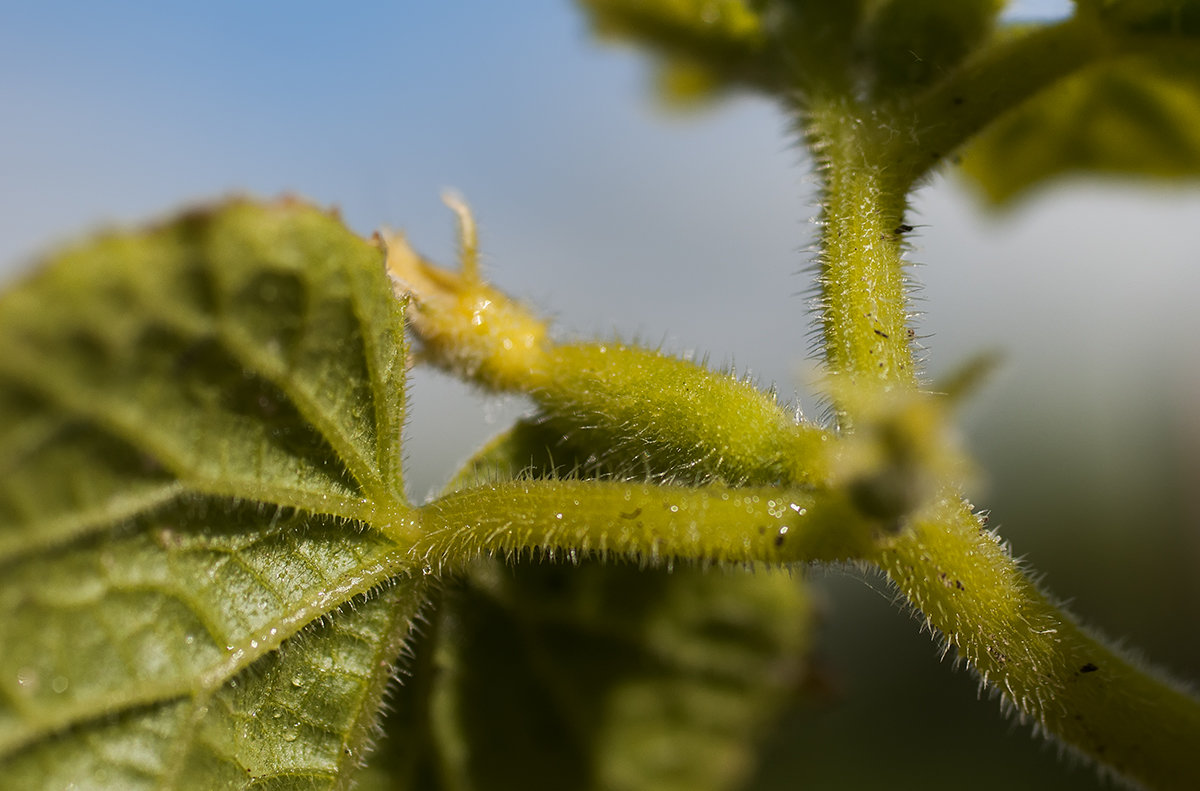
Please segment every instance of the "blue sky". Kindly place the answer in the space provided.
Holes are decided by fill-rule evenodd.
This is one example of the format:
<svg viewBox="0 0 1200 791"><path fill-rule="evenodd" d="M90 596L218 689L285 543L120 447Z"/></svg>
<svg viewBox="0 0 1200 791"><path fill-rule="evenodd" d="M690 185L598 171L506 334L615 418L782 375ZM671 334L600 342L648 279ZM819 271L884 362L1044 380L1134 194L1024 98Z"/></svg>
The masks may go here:
<svg viewBox="0 0 1200 791"><path fill-rule="evenodd" d="M1013 19L1040 19L1064 17L1070 14L1072 4L1071 0L1011 0L1007 5L1005 12L1006 17Z"/></svg>
<svg viewBox="0 0 1200 791"><path fill-rule="evenodd" d="M268 196L290 191L341 209L348 223L365 234L383 225L402 227L425 253L449 262L454 248L451 218L437 197L448 186L464 194L479 214L485 260L497 282L555 316L563 334L622 335L746 369L815 405L803 386L808 348L806 249L812 240L811 180L782 115L762 100L735 99L714 110L680 118L662 111L650 98L646 65L635 52L592 42L580 14L564 0L402 2L339 4L307 2L91 3L51 1L8 5L0 32L0 274L16 272L49 245L102 224L154 218L178 206L239 191ZM937 182L918 196L914 258L929 315L920 320L937 372L986 347L1007 350L1009 373L988 391L993 404L1030 371L1054 371L1040 382L1099 382L1103 393L1143 375L1149 359L1194 360L1194 250L1200 246L1197 191L1152 192L1068 185L1000 218L987 217L954 180ZM459 456L521 405L481 403L467 390L422 373L414 392L413 456ZM1058 15L1068 4L1023 2L1009 10L1016 16ZM1200 364L1174 365L1194 388ZM1098 406L1103 415L1126 407Z"/></svg>

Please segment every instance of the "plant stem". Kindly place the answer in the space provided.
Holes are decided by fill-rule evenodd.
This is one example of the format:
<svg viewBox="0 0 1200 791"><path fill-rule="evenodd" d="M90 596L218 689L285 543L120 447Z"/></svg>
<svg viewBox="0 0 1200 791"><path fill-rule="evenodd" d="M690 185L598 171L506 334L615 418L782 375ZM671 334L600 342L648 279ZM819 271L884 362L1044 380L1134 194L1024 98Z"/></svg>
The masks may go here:
<svg viewBox="0 0 1200 791"><path fill-rule="evenodd" d="M880 543L892 535L881 522L864 516L845 493L838 491L712 486L688 487L588 480L529 480L504 482L454 492L419 509L421 537L408 545L407 557L437 573L458 571L480 555L515 555L537 550L576 561L587 554L614 555L653 565L681 560L748 564L854 560L877 557Z"/></svg>
<svg viewBox="0 0 1200 791"><path fill-rule="evenodd" d="M874 121L849 99L813 100L806 111L810 120L809 138L820 162L825 183L822 241L819 278L822 328L828 373L845 378L854 390L879 391L916 386L915 361L907 338L908 316L901 244L905 206L904 192L880 163L870 139Z"/></svg>
<svg viewBox="0 0 1200 791"><path fill-rule="evenodd" d="M1082 629L1038 591L997 538L985 530L956 490L948 488L942 498L916 512L907 529L880 552L877 562L901 592L987 684L1002 694L1021 716L1076 750L1151 788L1200 788L1200 764L1192 755L1200 740L1200 702L1135 666ZM835 382L849 381L852 393L896 394L916 387L914 360L905 330L908 317L899 232L909 178L886 169L888 150L879 144L881 123L873 123L851 102L844 100L812 104L810 136L821 158L825 182L824 249L820 281L826 364ZM846 426L863 419L853 398L840 398L839 417Z"/></svg>
<svg viewBox="0 0 1200 791"><path fill-rule="evenodd" d="M602 463L644 473L652 466L678 480L755 485L827 484L830 475L831 433L796 418L750 382L654 351L618 343L555 343L545 321L481 279L476 262L474 224L464 206L455 203L462 226L463 269L455 273L422 260L400 236L388 238L388 266L402 293L413 297L409 318L427 359L489 389L527 393L565 436L588 433Z"/></svg>
<svg viewBox="0 0 1200 791"><path fill-rule="evenodd" d="M880 565L913 606L988 686L998 691L1026 722L1126 777L1155 789L1200 788L1200 763L1194 759L1200 740L1200 703L1108 647L1066 615L1031 582L996 535L983 529L968 505L951 494L882 551Z"/></svg>

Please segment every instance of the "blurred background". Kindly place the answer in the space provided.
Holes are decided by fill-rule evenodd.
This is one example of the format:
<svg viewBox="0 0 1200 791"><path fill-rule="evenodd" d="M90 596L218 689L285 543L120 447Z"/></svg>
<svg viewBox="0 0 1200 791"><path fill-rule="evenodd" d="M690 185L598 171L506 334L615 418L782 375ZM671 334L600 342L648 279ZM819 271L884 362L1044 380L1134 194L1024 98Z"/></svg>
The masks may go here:
<svg viewBox="0 0 1200 791"><path fill-rule="evenodd" d="M703 112L678 115L654 103L644 58L591 40L582 16L565 0L401 2L311 3L46 2L7 5L0 15L0 277L9 283L53 245L108 224L137 222L232 193L300 195L338 209L355 231L400 227L427 256L450 264L455 250L452 216L438 200L446 187L463 193L478 215L486 266L495 283L553 316L562 336L620 336L751 372L814 415L806 251L813 242L812 180L784 115L762 99L734 98ZM952 171L919 192L911 221L921 334L932 380L981 351L1000 351L1005 362L964 415L964 434L985 475L974 499L992 509L992 522L1078 615L1184 678L1200 681L1200 309L1200 185L1163 187L1094 180L1062 182L1002 214L989 213ZM1090 770L1056 768L1057 752L979 701L971 675L938 664L936 646L896 609L883 582L849 573L818 572L827 617L822 652L830 694L791 716L770 747L761 787L857 788L899 779L926 788L1032 788L1097 787ZM521 400L490 398L422 369L413 374L407 442L409 481L417 498L434 491L469 452L527 408ZM1066 2L1012 3L1013 20L1066 13Z"/></svg>

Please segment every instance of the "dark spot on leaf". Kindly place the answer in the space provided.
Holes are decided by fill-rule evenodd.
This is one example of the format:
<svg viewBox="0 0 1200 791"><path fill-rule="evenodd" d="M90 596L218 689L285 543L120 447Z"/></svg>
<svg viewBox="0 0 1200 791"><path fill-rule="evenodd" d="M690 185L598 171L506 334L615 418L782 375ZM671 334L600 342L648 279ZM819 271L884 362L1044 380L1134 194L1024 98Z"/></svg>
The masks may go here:
<svg viewBox="0 0 1200 791"><path fill-rule="evenodd" d="M952 102L955 106L959 106L965 103L966 100L965 97L960 96L956 96L952 98Z"/></svg>
<svg viewBox="0 0 1200 791"><path fill-rule="evenodd" d="M642 509L639 507L628 513L622 512L620 514L621 519L634 519L642 513Z"/></svg>
<svg viewBox="0 0 1200 791"><path fill-rule="evenodd" d="M1079 672L1082 673L1089 673L1097 671L1099 669L1098 666L1090 662L1089 662L1080 667Z"/></svg>
<svg viewBox="0 0 1200 791"><path fill-rule="evenodd" d="M884 338L889 338L889 335L881 330L877 329L873 329L874 333Z"/></svg>
<svg viewBox="0 0 1200 791"><path fill-rule="evenodd" d="M908 224L901 224L896 227L893 233L897 235L910 232L914 230L914 227Z"/></svg>

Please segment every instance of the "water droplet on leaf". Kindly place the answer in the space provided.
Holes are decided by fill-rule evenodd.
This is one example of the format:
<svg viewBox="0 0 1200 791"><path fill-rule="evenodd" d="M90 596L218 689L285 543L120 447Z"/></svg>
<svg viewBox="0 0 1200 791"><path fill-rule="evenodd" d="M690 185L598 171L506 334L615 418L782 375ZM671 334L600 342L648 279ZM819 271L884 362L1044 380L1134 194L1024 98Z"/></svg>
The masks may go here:
<svg viewBox="0 0 1200 791"><path fill-rule="evenodd" d="M22 690L31 694L37 689L39 681L39 677L36 669L29 667L24 667L18 670L17 677L17 682Z"/></svg>

